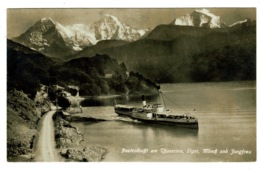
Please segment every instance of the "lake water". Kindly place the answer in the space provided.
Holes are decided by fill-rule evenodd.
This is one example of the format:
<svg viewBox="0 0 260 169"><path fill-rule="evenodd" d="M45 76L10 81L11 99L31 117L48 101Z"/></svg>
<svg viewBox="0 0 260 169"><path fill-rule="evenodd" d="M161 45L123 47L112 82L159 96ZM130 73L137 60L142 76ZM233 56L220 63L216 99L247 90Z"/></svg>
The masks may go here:
<svg viewBox="0 0 260 169"><path fill-rule="evenodd" d="M102 101L109 106L97 107L87 107L83 108L83 115L106 119L107 121L95 123L88 123L82 122L78 123L74 122L73 125L77 126L83 132L86 139L82 144L89 145L97 145L108 149L108 153L103 161L113 161L117 162L122 161L129 162L133 161L166 162L182 162L241 161L256 161L256 81L251 82L235 82L211 83L164 84L160 86L165 96L164 100L167 106L173 113L189 113L198 117L199 121L199 130L181 128L169 126L142 123L125 117L121 117L114 113L114 108L110 106L114 99L103 99ZM134 105L141 106L141 100L139 96L132 98L116 98L116 102ZM157 103L157 97L147 96L147 102Z"/></svg>

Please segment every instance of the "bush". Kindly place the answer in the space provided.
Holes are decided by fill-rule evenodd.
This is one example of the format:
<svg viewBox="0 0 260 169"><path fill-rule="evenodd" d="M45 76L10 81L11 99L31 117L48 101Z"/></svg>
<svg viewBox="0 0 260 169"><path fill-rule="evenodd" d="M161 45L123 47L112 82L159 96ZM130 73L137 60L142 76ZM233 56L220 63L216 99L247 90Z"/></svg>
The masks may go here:
<svg viewBox="0 0 260 169"><path fill-rule="evenodd" d="M58 98L58 104L61 108L62 106L62 110L63 108L64 110L68 108L68 106L69 108L71 104L67 98L60 96Z"/></svg>

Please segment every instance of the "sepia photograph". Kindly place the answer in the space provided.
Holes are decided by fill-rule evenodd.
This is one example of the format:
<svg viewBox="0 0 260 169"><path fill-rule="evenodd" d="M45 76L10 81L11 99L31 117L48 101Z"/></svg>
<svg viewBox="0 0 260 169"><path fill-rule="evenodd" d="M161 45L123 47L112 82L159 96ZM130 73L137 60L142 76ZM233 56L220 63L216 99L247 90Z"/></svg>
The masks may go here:
<svg viewBox="0 0 260 169"><path fill-rule="evenodd" d="M253 162L257 162L256 113L256 7L234 7L202 7L187 8L77 8L6 8L7 27L6 46L7 77L6 102L6 159L7 163L20 162Z"/></svg>

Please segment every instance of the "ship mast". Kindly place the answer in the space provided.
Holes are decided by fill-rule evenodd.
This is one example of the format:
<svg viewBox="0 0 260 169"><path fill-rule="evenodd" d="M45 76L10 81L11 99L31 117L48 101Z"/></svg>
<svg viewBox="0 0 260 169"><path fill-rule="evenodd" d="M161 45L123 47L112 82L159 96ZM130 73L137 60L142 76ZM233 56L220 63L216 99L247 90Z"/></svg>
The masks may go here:
<svg viewBox="0 0 260 169"><path fill-rule="evenodd" d="M159 94L159 100L164 109L165 110L166 110L166 106L163 96L162 91L160 89L160 85L157 86L157 87Z"/></svg>

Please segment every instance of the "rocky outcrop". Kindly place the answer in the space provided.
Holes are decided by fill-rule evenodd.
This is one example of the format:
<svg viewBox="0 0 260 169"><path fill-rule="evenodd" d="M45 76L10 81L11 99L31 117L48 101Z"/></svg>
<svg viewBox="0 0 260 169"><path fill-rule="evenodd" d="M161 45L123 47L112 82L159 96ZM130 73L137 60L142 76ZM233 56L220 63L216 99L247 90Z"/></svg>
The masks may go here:
<svg viewBox="0 0 260 169"><path fill-rule="evenodd" d="M55 133L56 147L60 149L60 153L63 157L73 161L98 161L102 160L107 152L108 151L104 148L96 146L85 146L81 145L81 142L85 140L81 132L78 128L71 125L69 121L63 119L68 117L61 111L57 111L53 117L55 121ZM93 119L89 119L89 120L93 121Z"/></svg>
<svg viewBox="0 0 260 169"><path fill-rule="evenodd" d="M51 102L49 100L48 91L48 87L44 85L41 85L40 90L37 91L35 96L34 101L36 104L36 108L38 113L39 112L41 116L43 115L50 110L51 104Z"/></svg>
<svg viewBox="0 0 260 169"><path fill-rule="evenodd" d="M67 121L63 119L61 114L60 112L56 112L55 116L54 114L55 126L55 133L56 147L59 148L66 148L70 147L79 146L81 141L84 141L82 133L75 127L74 127Z"/></svg>
<svg viewBox="0 0 260 169"><path fill-rule="evenodd" d="M74 148L76 149L70 148L66 149L62 149L60 153L63 157L74 160L75 161L93 162L96 162L102 160L107 151L105 148L94 146L90 147L84 147L83 149L81 148Z"/></svg>

